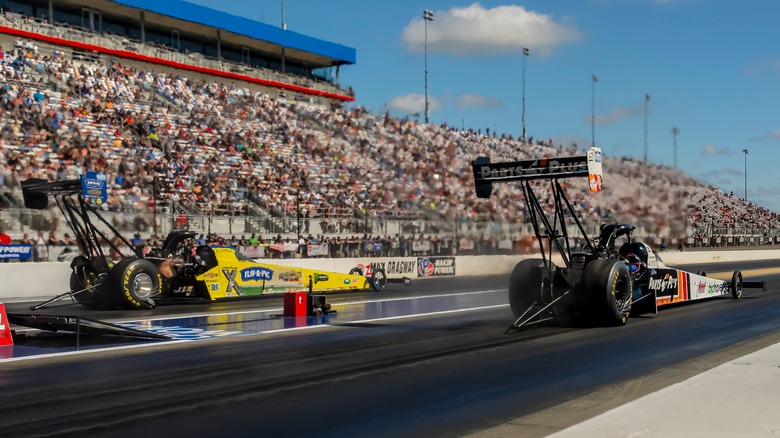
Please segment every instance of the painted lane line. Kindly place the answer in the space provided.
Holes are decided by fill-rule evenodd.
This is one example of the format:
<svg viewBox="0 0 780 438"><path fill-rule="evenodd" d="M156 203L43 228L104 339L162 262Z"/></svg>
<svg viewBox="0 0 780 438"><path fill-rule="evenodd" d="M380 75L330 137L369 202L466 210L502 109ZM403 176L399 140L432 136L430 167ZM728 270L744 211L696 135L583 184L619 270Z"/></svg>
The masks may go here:
<svg viewBox="0 0 780 438"><path fill-rule="evenodd" d="M418 314L403 315L397 316L376 318L333 324L331 326L339 326L353 324L384 321L429 316L434 316L446 314L459 313L469 311L474 311L487 310L501 308L510 306L510 304L499 304L495 305L484 306L462 309L455 309L451 310L430 312Z"/></svg>
<svg viewBox="0 0 780 438"><path fill-rule="evenodd" d="M149 317L145 319L139 319L116 321L111 321L116 324L137 322L144 321L162 321L205 317L224 316L230 316L276 312L281 312L284 308L272 308L268 309L258 309L246 310L222 313L207 313L171 316L159 317ZM341 306L366 304L390 302L404 301L422 299L431 299L443 297L452 297L494 293L507 291L503 289L488 290L445 294L416 296L393 298L356 301L331 304L334 308Z"/></svg>
<svg viewBox="0 0 780 438"><path fill-rule="evenodd" d="M30 360L34 360L72 356L124 350L128 350L140 348L153 348L161 346L167 346L175 344L180 344L190 342L196 342L191 340L175 340L156 343L137 344L133 345L109 347L86 350L80 350L64 352L48 353L37 355L33 355L15 358L0 359L0 363L25 361Z"/></svg>
<svg viewBox="0 0 780 438"><path fill-rule="evenodd" d="M489 310L498 308L509 307L509 304L501 304L497 305L483 306L478 307L440 311L394 316L344 322L343 323L323 324L301 327L268 330L251 333L247 333L243 336L278 333L296 330L316 329L319 328L348 326L352 324L356 324L394 320L418 317L434 316L446 314L458 313L474 311Z"/></svg>

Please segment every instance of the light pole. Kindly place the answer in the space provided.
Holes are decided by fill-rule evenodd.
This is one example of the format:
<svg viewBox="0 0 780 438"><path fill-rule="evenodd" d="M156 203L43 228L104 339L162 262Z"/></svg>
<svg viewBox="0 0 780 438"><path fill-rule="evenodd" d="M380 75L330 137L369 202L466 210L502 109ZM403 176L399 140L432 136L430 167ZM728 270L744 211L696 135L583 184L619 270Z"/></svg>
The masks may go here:
<svg viewBox="0 0 780 438"><path fill-rule="evenodd" d="M680 133L680 129L678 127L674 127L672 128L673 140L673 153L674 167L677 168L677 137Z"/></svg>
<svg viewBox="0 0 780 438"><path fill-rule="evenodd" d="M285 0L282 0L281 3L281 21L282 29L285 30L286 30L285 16Z"/></svg>
<svg viewBox="0 0 780 438"><path fill-rule="evenodd" d="M646 93L645 95L644 114L644 162L647 163L648 157L648 117L649 103L651 99L650 94Z"/></svg>
<svg viewBox="0 0 780 438"><path fill-rule="evenodd" d="M428 89L428 71L427 48L427 43L428 39L427 34L427 23L430 21L434 21L435 14L431 11L426 9L423 14L425 29L425 115L424 113L426 126L429 122L429 112Z"/></svg>
<svg viewBox="0 0 780 438"><path fill-rule="evenodd" d="M526 97L526 59L530 54L530 49L525 47L523 49L523 55L522 78L522 133L523 141L525 141L526 135Z"/></svg>
<svg viewBox="0 0 780 438"><path fill-rule="evenodd" d="M747 149L743 149L742 151L744 154L744 160L745 184L745 196L744 196L746 203L748 199L747 196L747 155L749 154L749 150Z"/></svg>
<svg viewBox="0 0 780 438"><path fill-rule="evenodd" d="M598 76L594 74L592 77L592 118L591 122L592 126L592 147L595 147L595 102L596 84L599 80Z"/></svg>

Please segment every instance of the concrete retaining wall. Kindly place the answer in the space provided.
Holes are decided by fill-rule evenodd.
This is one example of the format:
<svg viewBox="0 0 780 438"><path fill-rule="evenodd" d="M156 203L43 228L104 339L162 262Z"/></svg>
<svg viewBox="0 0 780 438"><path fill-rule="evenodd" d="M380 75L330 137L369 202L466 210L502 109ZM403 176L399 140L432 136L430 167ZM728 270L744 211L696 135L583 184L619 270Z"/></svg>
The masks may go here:
<svg viewBox="0 0 780 438"><path fill-rule="evenodd" d="M70 270L68 263L48 262L46 263L0 263L0 300L33 297L47 297L59 294L68 290ZM347 272L354 267L371 263L382 263L389 276L396 278L403 276L411 277L413 281L426 280L417 276L417 258L413 257L400 258L293 259L267 261L274 264L311 268L337 272ZM667 265L688 264L704 264L711 263L766 260L780 260L780 250L752 250L740 251L731 250L723 251L669 252L660 254ZM509 274L516 263L525 258L539 256L455 256L455 276L503 275ZM561 260L555 260L559 265Z"/></svg>

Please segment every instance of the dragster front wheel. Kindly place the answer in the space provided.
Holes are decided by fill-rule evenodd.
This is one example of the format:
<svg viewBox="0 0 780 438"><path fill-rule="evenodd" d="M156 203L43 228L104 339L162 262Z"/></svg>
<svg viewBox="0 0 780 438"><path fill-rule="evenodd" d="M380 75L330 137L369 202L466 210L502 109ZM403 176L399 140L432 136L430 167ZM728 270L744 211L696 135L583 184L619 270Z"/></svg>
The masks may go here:
<svg viewBox="0 0 780 438"><path fill-rule="evenodd" d="M733 299L740 299L742 295L743 289L743 278L741 272L737 270L733 272L732 280L730 285L730 289Z"/></svg>
<svg viewBox="0 0 780 438"><path fill-rule="evenodd" d="M380 291L384 290L387 284L387 277L384 269L380 268L374 269L370 280L372 288L376 291Z"/></svg>

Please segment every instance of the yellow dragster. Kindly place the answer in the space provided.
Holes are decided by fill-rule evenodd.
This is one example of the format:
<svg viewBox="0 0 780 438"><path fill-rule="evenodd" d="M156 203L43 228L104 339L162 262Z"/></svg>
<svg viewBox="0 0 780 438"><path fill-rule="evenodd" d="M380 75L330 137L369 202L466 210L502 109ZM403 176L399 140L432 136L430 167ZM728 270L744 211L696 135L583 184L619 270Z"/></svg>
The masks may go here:
<svg viewBox="0 0 780 438"><path fill-rule="evenodd" d="M202 282L210 299L215 300L231 297L252 296L273 293L308 290L319 292L373 289L377 291L383 290L387 283L385 272L380 269L374 271L371 277L363 276L359 269L355 268L348 274L257 262L244 256L233 248L227 247L211 247L217 264L194 278L198 282Z"/></svg>

